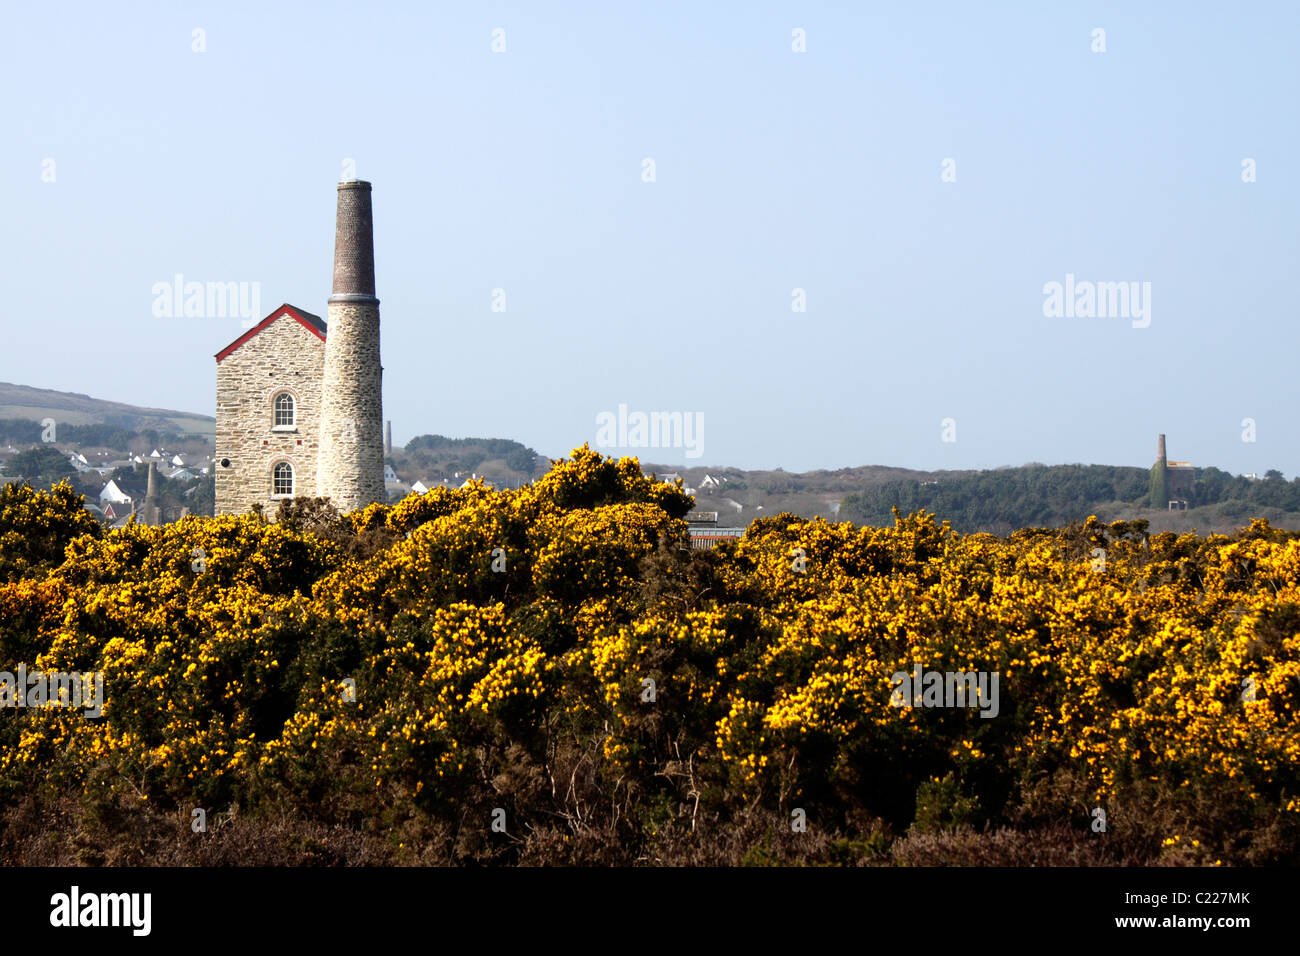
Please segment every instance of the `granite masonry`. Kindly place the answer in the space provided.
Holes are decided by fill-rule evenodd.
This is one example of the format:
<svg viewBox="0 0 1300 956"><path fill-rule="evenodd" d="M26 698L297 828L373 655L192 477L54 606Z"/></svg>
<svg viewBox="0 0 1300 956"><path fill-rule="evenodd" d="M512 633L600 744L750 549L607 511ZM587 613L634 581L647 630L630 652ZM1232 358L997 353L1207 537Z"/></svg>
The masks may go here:
<svg viewBox="0 0 1300 956"><path fill-rule="evenodd" d="M371 184L352 180L339 184L333 292L328 303L328 325L317 316L285 303L217 354L215 509L217 515L249 512L257 504L272 517L280 500L301 496L324 496L345 512L385 500L378 300L375 296Z"/></svg>

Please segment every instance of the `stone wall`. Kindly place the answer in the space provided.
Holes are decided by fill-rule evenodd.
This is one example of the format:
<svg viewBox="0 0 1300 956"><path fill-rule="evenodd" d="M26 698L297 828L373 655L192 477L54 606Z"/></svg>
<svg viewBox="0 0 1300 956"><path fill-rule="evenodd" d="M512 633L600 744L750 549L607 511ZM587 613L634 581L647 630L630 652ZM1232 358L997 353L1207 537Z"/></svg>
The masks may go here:
<svg viewBox="0 0 1300 956"><path fill-rule="evenodd" d="M328 497L344 513L387 498L384 482L382 399L378 303L372 302L330 302L328 308L328 338L322 382L322 402L317 494Z"/></svg>
<svg viewBox="0 0 1300 956"><path fill-rule="evenodd" d="M1189 465L1171 464L1167 466L1166 478L1168 499L1177 499L1190 500L1194 497L1195 481L1195 468Z"/></svg>
<svg viewBox="0 0 1300 956"><path fill-rule="evenodd" d="M286 312L219 362L217 368L215 486L215 514L247 513L254 504L262 504L270 517L279 505L272 493L272 475L275 464L288 461L294 468L294 495L316 495L321 387L326 343ZM291 428L274 428L274 398L286 390L295 398L295 425Z"/></svg>

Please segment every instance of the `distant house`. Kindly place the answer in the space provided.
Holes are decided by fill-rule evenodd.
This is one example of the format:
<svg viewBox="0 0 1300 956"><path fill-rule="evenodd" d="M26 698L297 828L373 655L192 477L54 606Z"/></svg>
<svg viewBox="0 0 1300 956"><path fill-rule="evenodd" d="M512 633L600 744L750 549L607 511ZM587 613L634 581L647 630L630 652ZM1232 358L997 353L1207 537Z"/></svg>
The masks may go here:
<svg viewBox="0 0 1300 956"><path fill-rule="evenodd" d="M384 466L384 479L385 483L398 483L400 480L391 465L386 463Z"/></svg>
<svg viewBox="0 0 1300 956"><path fill-rule="evenodd" d="M171 460L171 465L178 467L182 467L186 464L183 459L181 455L178 454L173 456Z"/></svg>
<svg viewBox="0 0 1300 956"><path fill-rule="evenodd" d="M110 501L103 504L102 513L104 519L111 522L116 522L121 521L123 524L133 513L134 509L132 504L129 500L125 502L114 502Z"/></svg>
<svg viewBox="0 0 1300 956"><path fill-rule="evenodd" d="M134 467L134 463L129 459L119 460L109 461L94 467L93 469L99 476L106 476L110 475L116 470L120 468L130 469Z"/></svg>
<svg viewBox="0 0 1300 956"><path fill-rule="evenodd" d="M105 520L109 522L109 527L114 529L126 527L131 521L134 513L125 506L121 506L123 510L114 515L110 513L110 509L105 510Z"/></svg>
<svg viewBox="0 0 1300 956"><path fill-rule="evenodd" d="M155 460L161 460L163 457L157 449L154 449L148 457Z"/></svg>
<svg viewBox="0 0 1300 956"><path fill-rule="evenodd" d="M703 550L711 548L722 542L739 540L746 532L746 528L723 528L702 526L704 527L691 527L688 532L692 549L697 550Z"/></svg>
<svg viewBox="0 0 1300 956"><path fill-rule="evenodd" d="M679 473L668 473L663 475L659 476L659 480L665 483L673 484L682 478Z"/></svg>
<svg viewBox="0 0 1300 956"><path fill-rule="evenodd" d="M429 489L422 481L416 481L411 487L411 491L417 494L424 495Z"/></svg>
<svg viewBox="0 0 1300 956"><path fill-rule="evenodd" d="M103 507L107 504L130 505L132 501L131 496L124 493L114 481L110 479L101 492L99 496L101 507Z"/></svg>
<svg viewBox="0 0 1300 956"><path fill-rule="evenodd" d="M725 478L719 479L706 473L699 486L703 489L719 488L726 479Z"/></svg>

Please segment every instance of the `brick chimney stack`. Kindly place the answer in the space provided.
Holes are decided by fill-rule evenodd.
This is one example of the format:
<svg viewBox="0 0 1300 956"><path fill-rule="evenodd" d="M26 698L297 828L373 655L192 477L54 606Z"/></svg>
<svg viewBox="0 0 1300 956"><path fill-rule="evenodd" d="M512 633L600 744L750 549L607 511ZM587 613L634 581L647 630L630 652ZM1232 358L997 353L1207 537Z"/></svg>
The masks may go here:
<svg viewBox="0 0 1300 956"><path fill-rule="evenodd" d="M1166 437L1163 433L1158 436L1158 444L1157 461L1166 462Z"/></svg>
<svg viewBox="0 0 1300 956"><path fill-rule="evenodd" d="M375 291L371 183L362 181L339 182L332 295L329 299L321 405L320 440L316 494L328 497L344 513L387 499L384 486L383 431L379 329L379 303Z"/></svg>

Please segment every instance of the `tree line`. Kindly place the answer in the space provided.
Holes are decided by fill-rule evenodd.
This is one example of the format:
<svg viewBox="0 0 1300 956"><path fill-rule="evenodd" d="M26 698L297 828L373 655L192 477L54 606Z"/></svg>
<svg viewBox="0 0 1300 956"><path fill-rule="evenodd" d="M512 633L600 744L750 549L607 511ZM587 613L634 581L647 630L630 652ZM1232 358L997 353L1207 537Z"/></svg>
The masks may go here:
<svg viewBox="0 0 1300 956"><path fill-rule="evenodd" d="M905 514L924 509L942 516L955 530L1007 533L1019 528L1065 525L1094 513L1099 505L1117 502L1163 510L1163 478L1152 469L1096 465L1032 466L938 476L935 481L893 480L869 487L844 498L840 516L863 525L879 526L891 524L895 507ZM1237 501L1248 507L1272 507L1300 512L1300 479L1287 482L1278 470L1270 470L1262 480L1253 480L1211 467L1197 469L1190 507Z"/></svg>
<svg viewBox="0 0 1300 956"><path fill-rule="evenodd" d="M102 423L93 423L81 425L57 423L55 427L54 440L62 444L75 444L82 447L99 447L126 450L133 441L140 439L154 446L182 441L184 436L174 432L162 432L156 429L133 429L114 424ZM16 445L28 445L45 441L46 429L38 420L11 418L0 420L0 440Z"/></svg>

